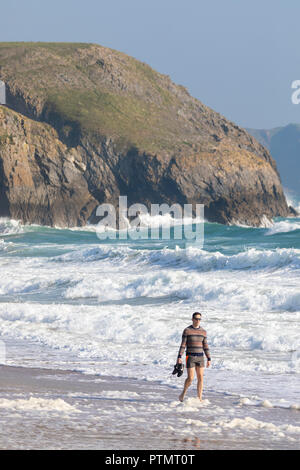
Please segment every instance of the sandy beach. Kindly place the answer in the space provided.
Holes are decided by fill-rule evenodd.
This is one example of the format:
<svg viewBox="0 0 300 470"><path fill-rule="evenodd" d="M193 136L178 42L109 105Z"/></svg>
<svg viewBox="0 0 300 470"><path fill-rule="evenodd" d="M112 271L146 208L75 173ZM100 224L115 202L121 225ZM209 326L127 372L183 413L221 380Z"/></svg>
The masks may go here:
<svg viewBox="0 0 300 470"><path fill-rule="evenodd" d="M162 449L166 450L185 449L288 449L297 448L297 435L300 429L287 423L295 422L299 414L298 410L272 409L265 407L244 406L233 396L220 396L206 391L203 403L197 402L195 384L190 389L184 403L178 403L178 389L150 382L88 375L73 371L1 366L0 405L1 426L0 449Z"/></svg>

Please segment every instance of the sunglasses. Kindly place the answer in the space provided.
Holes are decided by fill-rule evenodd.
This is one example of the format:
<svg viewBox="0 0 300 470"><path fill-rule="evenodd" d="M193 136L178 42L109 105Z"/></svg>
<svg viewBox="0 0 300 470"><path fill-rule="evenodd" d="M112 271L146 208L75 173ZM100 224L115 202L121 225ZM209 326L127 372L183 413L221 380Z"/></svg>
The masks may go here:
<svg viewBox="0 0 300 470"><path fill-rule="evenodd" d="M201 319L201 317L195 317L194 320L200 321Z"/></svg>

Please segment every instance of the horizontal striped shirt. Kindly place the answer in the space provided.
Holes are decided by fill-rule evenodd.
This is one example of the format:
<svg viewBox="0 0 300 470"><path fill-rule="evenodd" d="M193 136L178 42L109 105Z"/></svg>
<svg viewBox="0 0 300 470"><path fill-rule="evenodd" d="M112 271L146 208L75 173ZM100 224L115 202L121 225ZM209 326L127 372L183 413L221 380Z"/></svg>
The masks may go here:
<svg viewBox="0 0 300 470"><path fill-rule="evenodd" d="M204 352L208 360L211 359L208 345L207 340L207 335L206 331L201 327L195 328L191 325L184 329L182 336L182 340L179 351L178 357L181 357L185 350L187 355L200 354Z"/></svg>

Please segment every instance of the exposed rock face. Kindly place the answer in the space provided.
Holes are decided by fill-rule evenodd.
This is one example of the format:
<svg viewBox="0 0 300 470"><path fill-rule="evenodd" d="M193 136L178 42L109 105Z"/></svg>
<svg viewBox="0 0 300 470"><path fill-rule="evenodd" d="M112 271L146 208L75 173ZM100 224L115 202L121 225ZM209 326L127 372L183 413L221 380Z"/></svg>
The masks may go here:
<svg viewBox="0 0 300 470"><path fill-rule="evenodd" d="M58 139L56 131L50 126L42 123L35 122L11 110L0 106L0 134L2 138L0 146L0 177L1 197L0 215L20 219L24 222L63 226L70 226L86 222L84 211L96 203L89 191L87 182L83 175L85 171L84 156L73 148L68 148Z"/></svg>
<svg viewBox="0 0 300 470"><path fill-rule="evenodd" d="M295 215L286 203L276 165L267 150L245 131L191 97L183 87L173 84L169 78L155 72L149 67L123 54L96 45L0 44L0 78L7 83L7 107L0 106L0 216L8 216L30 223L63 226L83 225L88 221L95 222L95 209L100 202L111 202L117 206L119 195L128 195L128 205L137 202L146 204L149 208L151 203L205 203L205 219L227 224L237 222L260 226L263 217Z"/></svg>
<svg viewBox="0 0 300 470"><path fill-rule="evenodd" d="M281 176L282 183L286 189L297 196L300 196L300 162L299 158L300 146L300 124L288 124L287 126L264 130L248 129L248 132L252 135L263 145L267 148L275 159Z"/></svg>

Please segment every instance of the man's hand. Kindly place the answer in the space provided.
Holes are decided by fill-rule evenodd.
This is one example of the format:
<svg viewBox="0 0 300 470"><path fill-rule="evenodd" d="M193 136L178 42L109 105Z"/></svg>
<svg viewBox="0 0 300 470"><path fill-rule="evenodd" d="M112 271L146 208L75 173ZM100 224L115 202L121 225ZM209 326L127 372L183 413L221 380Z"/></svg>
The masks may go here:
<svg viewBox="0 0 300 470"><path fill-rule="evenodd" d="M182 364L182 358L178 358L177 361L178 364Z"/></svg>
<svg viewBox="0 0 300 470"><path fill-rule="evenodd" d="M211 363L211 362L209 359L207 362L207 368L210 367Z"/></svg>

